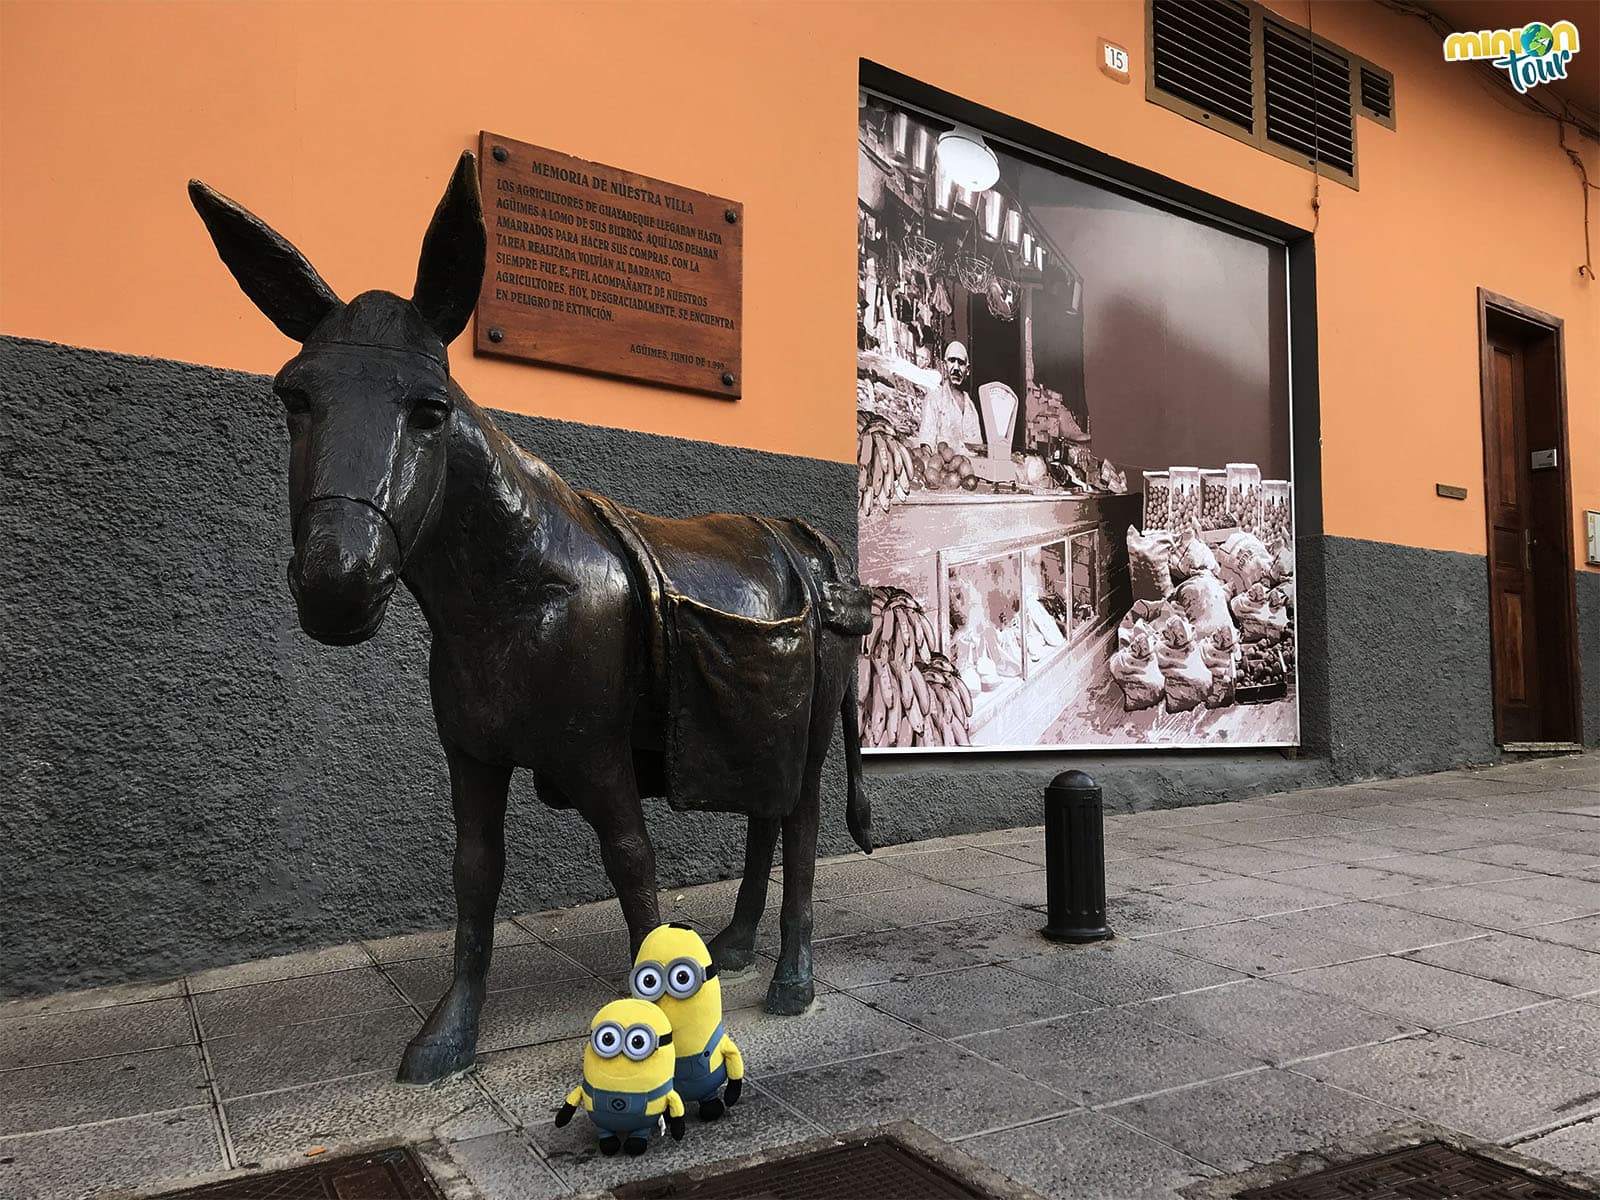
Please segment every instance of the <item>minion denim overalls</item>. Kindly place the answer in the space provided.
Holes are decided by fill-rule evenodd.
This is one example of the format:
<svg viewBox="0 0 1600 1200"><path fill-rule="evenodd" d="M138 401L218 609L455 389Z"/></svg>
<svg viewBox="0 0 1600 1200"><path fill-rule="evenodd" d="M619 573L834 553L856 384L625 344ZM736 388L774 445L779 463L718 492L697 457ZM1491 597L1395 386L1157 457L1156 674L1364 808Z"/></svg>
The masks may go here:
<svg viewBox="0 0 1600 1200"><path fill-rule="evenodd" d="M724 1024L719 1022L702 1051L693 1055L681 1056L676 1060L674 1079L680 1098L686 1102L702 1102L716 1097L727 1079L726 1063L722 1063L713 1071L709 1066L711 1056L725 1036Z"/></svg>
<svg viewBox="0 0 1600 1200"><path fill-rule="evenodd" d="M647 1114L646 1110L649 1104L666 1096L674 1087L674 1081L668 1080L649 1092L621 1092L593 1088L586 1077L582 1085L584 1095L590 1103L589 1117L595 1125L625 1139L629 1137L651 1138L657 1131L662 1113Z"/></svg>

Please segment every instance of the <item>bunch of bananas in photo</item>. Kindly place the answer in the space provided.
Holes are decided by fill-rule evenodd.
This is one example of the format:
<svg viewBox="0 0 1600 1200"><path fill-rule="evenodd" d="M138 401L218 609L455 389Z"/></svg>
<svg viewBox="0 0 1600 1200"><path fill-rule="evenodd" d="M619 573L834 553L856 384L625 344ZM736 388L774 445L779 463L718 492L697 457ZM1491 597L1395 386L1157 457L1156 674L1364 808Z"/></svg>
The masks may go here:
<svg viewBox="0 0 1600 1200"><path fill-rule="evenodd" d="M858 664L858 691L863 746L873 747L968 746L973 694L945 655L933 649L937 644L931 620L910 593L893 586L872 587L872 630L863 638L863 652Z"/></svg>
<svg viewBox="0 0 1600 1200"><path fill-rule="evenodd" d="M915 471L911 454L891 423L881 416L858 412L858 515L864 517L874 509L886 512L891 503L907 499L913 486L913 478L920 485L921 475Z"/></svg>

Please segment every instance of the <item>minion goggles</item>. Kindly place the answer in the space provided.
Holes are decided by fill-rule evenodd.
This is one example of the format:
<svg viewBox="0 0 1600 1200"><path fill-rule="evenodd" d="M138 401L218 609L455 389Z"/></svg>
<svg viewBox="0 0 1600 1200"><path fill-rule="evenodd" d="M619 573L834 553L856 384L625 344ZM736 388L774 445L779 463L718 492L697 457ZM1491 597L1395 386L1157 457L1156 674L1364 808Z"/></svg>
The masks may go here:
<svg viewBox="0 0 1600 1200"><path fill-rule="evenodd" d="M602 1023L593 1030L590 1040L592 1048L600 1058L613 1059L620 1053L634 1061L642 1061L649 1058L658 1048L672 1044L672 1035L670 1031L660 1034L647 1024L636 1024L625 1028L614 1020Z"/></svg>
<svg viewBox="0 0 1600 1200"><path fill-rule="evenodd" d="M641 1000L655 1001L665 993L675 999L684 1000L696 994L706 981L716 977L718 970L715 964L703 965L690 958L680 957L665 965L650 960L637 963L630 976L630 990L633 996Z"/></svg>

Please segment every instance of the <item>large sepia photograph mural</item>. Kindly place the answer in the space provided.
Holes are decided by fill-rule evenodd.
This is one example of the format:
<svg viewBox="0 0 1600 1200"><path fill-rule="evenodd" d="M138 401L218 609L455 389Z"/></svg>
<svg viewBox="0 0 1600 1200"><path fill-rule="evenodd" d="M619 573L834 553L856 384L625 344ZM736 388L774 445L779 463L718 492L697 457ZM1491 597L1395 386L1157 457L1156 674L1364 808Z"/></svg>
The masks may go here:
<svg viewBox="0 0 1600 1200"><path fill-rule="evenodd" d="M873 625L857 668L864 747L873 751L1279 746L1298 744L1293 500L1284 247L1214 226L989 146L978 135L863 92L859 114L857 401L860 579L873 590Z"/></svg>

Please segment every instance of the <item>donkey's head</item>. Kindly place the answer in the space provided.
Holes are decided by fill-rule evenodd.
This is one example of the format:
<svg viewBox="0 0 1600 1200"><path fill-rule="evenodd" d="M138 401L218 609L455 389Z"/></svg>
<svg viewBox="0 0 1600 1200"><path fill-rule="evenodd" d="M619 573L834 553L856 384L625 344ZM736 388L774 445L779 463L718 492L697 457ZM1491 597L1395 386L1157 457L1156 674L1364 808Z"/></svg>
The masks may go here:
<svg viewBox="0 0 1600 1200"><path fill-rule="evenodd" d="M287 573L303 630L322 643L354 645L376 634L406 562L437 520L445 488L449 432L462 394L449 377L446 346L464 329L476 305L485 265L486 235L472 154L462 156L424 238L414 295L409 301L385 291L366 292L343 304L299 251L254 215L196 180L189 184L190 195L222 258L246 294L281 331L304 345L274 379L274 390L285 408L290 439L289 496L294 552Z"/></svg>

